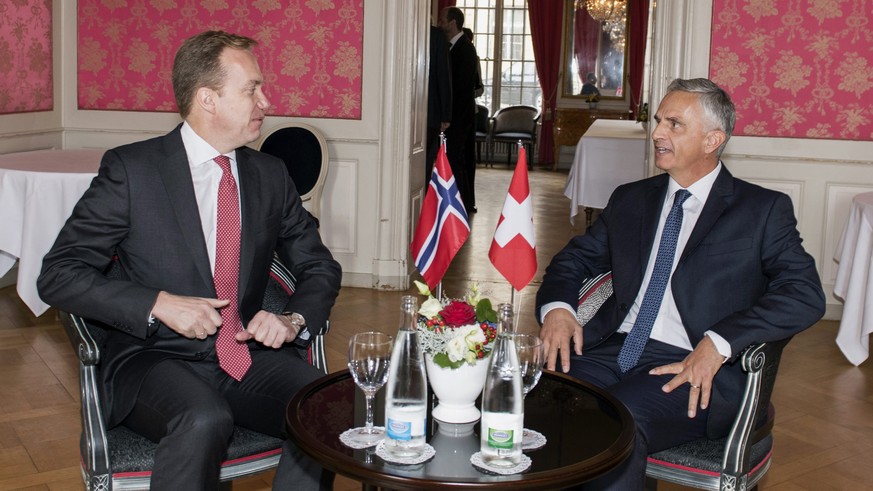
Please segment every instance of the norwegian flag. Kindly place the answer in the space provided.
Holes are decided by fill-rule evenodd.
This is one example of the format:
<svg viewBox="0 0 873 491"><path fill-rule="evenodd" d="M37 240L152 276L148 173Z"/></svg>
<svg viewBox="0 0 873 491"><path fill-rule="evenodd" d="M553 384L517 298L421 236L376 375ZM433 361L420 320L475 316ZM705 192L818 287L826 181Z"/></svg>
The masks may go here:
<svg viewBox="0 0 873 491"><path fill-rule="evenodd" d="M445 142L440 147L410 248L414 263L431 290L440 282L455 255L467 239L470 231L467 213L461 200L458 188L445 153Z"/></svg>
<svg viewBox="0 0 873 491"><path fill-rule="evenodd" d="M489 257L494 266L509 282L517 290L521 290L531 281L537 270L532 202L529 186L526 153L524 147L520 145L517 163L509 189L489 252Z"/></svg>

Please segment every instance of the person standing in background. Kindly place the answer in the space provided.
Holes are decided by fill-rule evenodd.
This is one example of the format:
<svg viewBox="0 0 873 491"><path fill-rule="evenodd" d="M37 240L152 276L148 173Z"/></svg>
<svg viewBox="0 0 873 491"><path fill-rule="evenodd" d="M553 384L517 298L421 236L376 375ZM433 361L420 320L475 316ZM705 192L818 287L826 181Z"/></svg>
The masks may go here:
<svg viewBox="0 0 873 491"><path fill-rule="evenodd" d="M473 193L473 181L468 171L469 167L467 160L467 146L471 136L475 134L475 101L474 92L476 88L478 57L475 48L463 32L464 20L464 13L456 7L446 7L440 14L439 25L451 43L450 52L452 87L452 117L451 124L446 132L447 142L447 156L455 178L458 183L463 203L468 214L477 212Z"/></svg>
<svg viewBox="0 0 873 491"><path fill-rule="evenodd" d="M474 100L473 113L474 121L471 133L469 135L465 146L467 171L470 184L470 190L471 200L475 208L475 175L478 162L476 151L476 133L478 129L479 119L484 116L487 121L487 114L478 114L481 110L475 100L484 93L484 87L481 77L481 63L477 53L476 60L476 76L474 86ZM470 28L464 27L462 30L467 38L472 44L474 39L474 33Z"/></svg>
<svg viewBox="0 0 873 491"><path fill-rule="evenodd" d="M428 100L425 187L430 181L433 167L440 143L439 133L445 132L450 125L452 117L452 92L451 69L449 59L449 45L445 35L439 27L431 25L430 31L429 65L428 80Z"/></svg>

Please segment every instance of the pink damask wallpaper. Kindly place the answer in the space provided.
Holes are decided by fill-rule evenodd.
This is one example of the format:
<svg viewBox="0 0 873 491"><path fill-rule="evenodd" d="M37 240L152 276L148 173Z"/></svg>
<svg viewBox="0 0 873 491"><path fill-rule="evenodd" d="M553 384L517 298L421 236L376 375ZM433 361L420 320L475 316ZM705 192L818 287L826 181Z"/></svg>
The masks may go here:
<svg viewBox="0 0 873 491"><path fill-rule="evenodd" d="M220 29L252 37L260 41L256 51L265 80L265 92L272 105L269 114L323 118L361 119L363 25L363 0L78 0L78 104L80 109L176 112L171 83L171 71L175 51L184 39L203 30Z"/></svg>
<svg viewBox="0 0 873 491"><path fill-rule="evenodd" d="M1 0L0 5L0 114L41 111L49 111L53 109L52 49L52 13L51 0Z"/></svg>
<svg viewBox="0 0 873 491"><path fill-rule="evenodd" d="M873 136L873 106L869 103L873 95L873 7L870 0L714 0L710 68L710 77L730 93L737 107L737 135L853 140L870 140Z"/></svg>

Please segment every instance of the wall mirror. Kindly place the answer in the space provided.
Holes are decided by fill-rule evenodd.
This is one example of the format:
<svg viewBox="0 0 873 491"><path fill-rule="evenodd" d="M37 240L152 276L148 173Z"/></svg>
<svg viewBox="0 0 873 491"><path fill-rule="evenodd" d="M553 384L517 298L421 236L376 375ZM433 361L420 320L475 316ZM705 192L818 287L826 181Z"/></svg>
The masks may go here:
<svg viewBox="0 0 873 491"><path fill-rule="evenodd" d="M627 51L629 27L627 0L565 0L565 31L564 36L563 97L570 98L588 99L590 94L597 93L600 99L621 99L626 92L627 74Z"/></svg>

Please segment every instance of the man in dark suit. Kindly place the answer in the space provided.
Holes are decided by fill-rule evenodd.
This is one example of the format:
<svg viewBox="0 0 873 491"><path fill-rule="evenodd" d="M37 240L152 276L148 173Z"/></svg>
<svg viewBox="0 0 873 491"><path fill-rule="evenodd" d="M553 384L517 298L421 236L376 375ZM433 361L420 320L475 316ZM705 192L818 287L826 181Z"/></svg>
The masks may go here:
<svg viewBox="0 0 873 491"><path fill-rule="evenodd" d="M98 174L75 208L44 262L38 285L41 297L53 306L103 323L109 327L101 361L101 394L110 427L123 424L157 442L151 489L216 489L221 462L234 424L284 438L284 415L287 402L301 387L321 375L289 345L306 325L319 326L325 322L338 293L342 271L320 239L316 226L304 208L282 161L243 146L257 139L269 104L262 91L263 78L252 50L254 39L211 30L187 39L177 52L172 73L174 93L184 123L165 136L108 150ZM277 489L318 489L321 468L286 441L274 484ZM284 314L277 315L260 310L274 251L299 281ZM128 279L111 279L103 275L114 256L123 268Z"/></svg>
<svg viewBox="0 0 873 491"><path fill-rule="evenodd" d="M666 173L616 188L600 218L582 235L576 237L552 259L537 296L537 313L547 354L547 365L606 389L628 407L636 423L635 450L625 463L590 487L596 489L644 489L646 455L698 438L725 436L735 415L745 382L737 357L749 344L785 339L809 327L823 315L825 300L813 258L803 250L789 196L734 178L719 158L734 128L735 110L728 94L707 79L674 80L653 119L654 164ZM582 280L611 270L614 292L584 328L576 319L575 309Z"/></svg>
<svg viewBox="0 0 873 491"><path fill-rule="evenodd" d="M449 45L445 35L439 27L431 26L430 33L428 89L427 137L425 187L429 184L434 163L440 143L439 133L445 131L450 125L452 114L452 96L451 69L449 61Z"/></svg>
<svg viewBox="0 0 873 491"><path fill-rule="evenodd" d="M474 184L467 160L467 146L470 141L475 141L475 113L476 107L474 94L478 77L478 56L473 45L463 32L464 13L458 7L445 7L439 16L439 25L449 40L452 84L452 115L451 124L446 131L447 147L447 156L454 176L459 185L459 190L467 212L476 213L474 190Z"/></svg>

